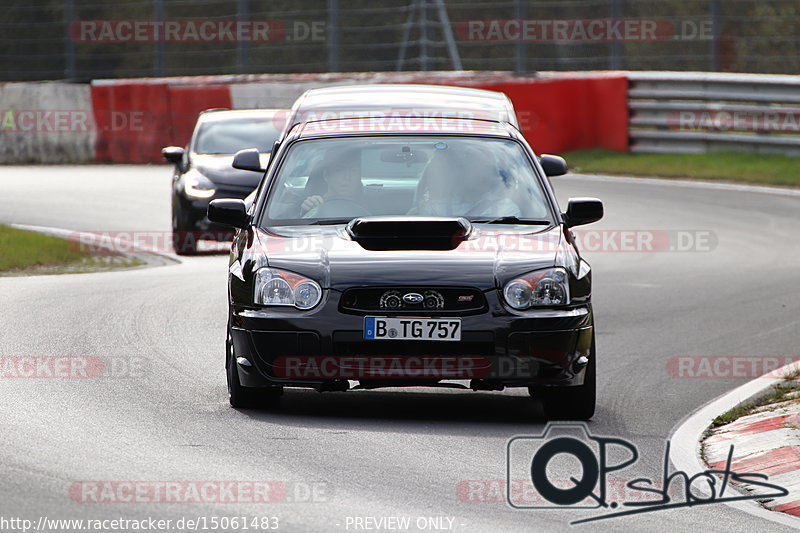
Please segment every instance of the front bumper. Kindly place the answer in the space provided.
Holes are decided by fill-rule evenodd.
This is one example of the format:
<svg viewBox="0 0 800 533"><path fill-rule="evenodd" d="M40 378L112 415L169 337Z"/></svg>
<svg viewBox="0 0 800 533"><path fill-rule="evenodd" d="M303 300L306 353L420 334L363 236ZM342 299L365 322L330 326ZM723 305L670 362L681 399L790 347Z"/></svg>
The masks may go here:
<svg viewBox="0 0 800 533"><path fill-rule="evenodd" d="M339 308L339 291L326 291L326 296L317 308L309 311L278 307L265 310L234 309L231 318L231 331L236 357L245 364L237 364L240 382L246 387L285 386L315 387L324 390L336 382L355 380L366 386L426 385L443 381L470 380L472 388L494 390L517 386L573 386L582 384L588 358L592 356L593 316L590 304L560 310L546 309L516 313L502 304L496 291L486 292L487 308L484 312L461 316L462 334L460 342L391 340L364 340L363 332L364 313L341 312ZM442 313L427 315L432 317L449 316Z"/></svg>

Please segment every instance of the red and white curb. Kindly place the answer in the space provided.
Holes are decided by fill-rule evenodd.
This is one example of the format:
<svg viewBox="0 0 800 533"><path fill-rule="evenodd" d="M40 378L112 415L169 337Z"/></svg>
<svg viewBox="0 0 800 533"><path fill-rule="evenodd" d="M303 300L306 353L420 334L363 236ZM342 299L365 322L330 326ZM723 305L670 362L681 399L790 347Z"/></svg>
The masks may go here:
<svg viewBox="0 0 800 533"><path fill-rule="evenodd" d="M724 426L718 428L702 443L708 466L715 468L724 468L731 444L734 448L731 466L731 470L738 472L755 472L769 475L769 483L777 485L789 491L787 496L776 498L763 504L769 509L800 517L800 401L796 399L768 406L766 410L742 417ZM744 490L754 490L756 488L743 483Z"/></svg>
<svg viewBox="0 0 800 533"><path fill-rule="evenodd" d="M800 413L799 409L792 413L776 411L767 411L741 418L725 427L726 432L720 431L717 438L708 443L705 453L710 465L726 461L730 445L734 444L734 454L731 470L741 472L759 472L769 476L768 482L786 488L789 493L786 497L769 502L770 508L766 508L754 500L723 502L728 506L755 516L796 529L800 528L800 518L783 512L796 507L789 505L800 500L800 430L791 429L792 420L800 422L800 418L790 419L793 414ZM690 476L704 472L716 466L708 466L701 457L702 443L706 431L717 416L763 392L770 387L784 381L783 376L797 370L797 363L792 363L749 382L709 402L680 422L670 435L671 449L671 460L676 469L686 472ZM761 452L798 446L796 450L779 452L774 461L766 458L766 454ZM737 485L743 491L747 490L741 485Z"/></svg>

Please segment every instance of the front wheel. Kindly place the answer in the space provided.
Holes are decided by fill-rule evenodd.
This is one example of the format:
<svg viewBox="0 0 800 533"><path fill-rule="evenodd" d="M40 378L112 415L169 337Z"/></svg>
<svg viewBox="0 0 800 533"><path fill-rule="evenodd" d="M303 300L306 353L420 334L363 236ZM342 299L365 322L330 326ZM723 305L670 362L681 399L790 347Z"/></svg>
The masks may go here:
<svg viewBox="0 0 800 533"><path fill-rule="evenodd" d="M593 342L588 365L585 372L584 382L581 386L563 387L544 387L538 388L530 387L529 391L532 396L541 398L545 414L548 419L575 420L588 420L594 415L596 403L596 362L595 351Z"/></svg>
<svg viewBox="0 0 800 533"><path fill-rule="evenodd" d="M173 247L177 255L194 255L197 251L197 244L195 240L194 232L189 229L189 226L182 222L181 212L176 211L176 206L173 206L172 225L172 235Z"/></svg>
<svg viewBox="0 0 800 533"><path fill-rule="evenodd" d="M235 408L247 408L260 407L273 409L279 407L282 393L282 387L258 388L245 387L241 385L239 378L235 352L230 332L228 332L226 343L226 350L227 354L226 369L227 381L230 405Z"/></svg>

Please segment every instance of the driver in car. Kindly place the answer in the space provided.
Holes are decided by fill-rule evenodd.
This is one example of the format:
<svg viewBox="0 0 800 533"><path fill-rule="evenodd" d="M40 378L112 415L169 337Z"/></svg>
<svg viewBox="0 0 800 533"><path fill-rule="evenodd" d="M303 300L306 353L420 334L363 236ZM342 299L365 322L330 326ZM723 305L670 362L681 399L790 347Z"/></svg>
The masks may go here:
<svg viewBox="0 0 800 533"><path fill-rule="evenodd" d="M312 194L303 200L300 206L302 218L313 218L321 212L326 202L332 203L334 201L348 205L354 204L358 205L363 202L363 184L361 180L361 174L357 158L343 156L335 158L328 158L322 168L322 183L317 194Z"/></svg>

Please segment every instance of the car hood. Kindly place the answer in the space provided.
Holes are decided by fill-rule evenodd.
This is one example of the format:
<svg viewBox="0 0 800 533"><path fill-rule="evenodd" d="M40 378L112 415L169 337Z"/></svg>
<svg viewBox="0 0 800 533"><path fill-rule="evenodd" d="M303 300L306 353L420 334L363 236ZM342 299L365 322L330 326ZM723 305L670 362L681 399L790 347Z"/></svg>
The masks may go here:
<svg viewBox="0 0 800 533"><path fill-rule="evenodd" d="M451 250L367 250L352 239L344 226L298 226L274 228L255 231L259 248L269 266L294 272L318 281L325 288L340 290L355 286L378 285L438 285L469 286L485 290L490 290L525 272L553 266L559 249L564 246L561 226L547 228L497 229L493 226L473 227L467 239Z"/></svg>
<svg viewBox="0 0 800 533"><path fill-rule="evenodd" d="M227 154L218 155L204 154L194 154L191 159L193 167L217 184L222 185L230 185L251 187L255 188L263 176L263 173L251 171L236 169L232 167L233 155ZM261 163L265 166L269 159L269 154L261 154Z"/></svg>

